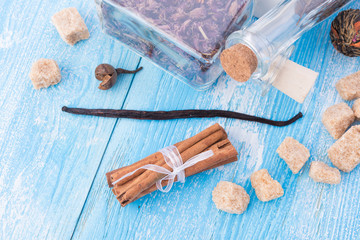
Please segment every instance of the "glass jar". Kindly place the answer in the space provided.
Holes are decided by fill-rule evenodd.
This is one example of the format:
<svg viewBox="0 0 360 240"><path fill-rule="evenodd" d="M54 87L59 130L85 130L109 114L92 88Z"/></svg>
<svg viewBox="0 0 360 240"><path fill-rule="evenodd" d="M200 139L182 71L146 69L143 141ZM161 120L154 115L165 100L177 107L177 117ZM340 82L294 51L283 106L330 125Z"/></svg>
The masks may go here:
<svg viewBox="0 0 360 240"><path fill-rule="evenodd" d="M208 88L223 72L219 59L220 54L224 48L227 37L232 33L244 27L252 15L253 0L145 0L141 1L135 0L96 0L98 14L101 20L103 30L142 56L147 58L177 78L200 90Z"/></svg>
<svg viewBox="0 0 360 240"><path fill-rule="evenodd" d="M230 35L226 43L226 48L239 44L244 45L251 49L256 56L258 63L257 68L253 74L251 79L260 80L264 83L265 90L276 78L283 65L291 54L293 50L293 43L300 38L302 34L330 16L353 0L286 0L279 5L271 10L248 28L237 31Z"/></svg>

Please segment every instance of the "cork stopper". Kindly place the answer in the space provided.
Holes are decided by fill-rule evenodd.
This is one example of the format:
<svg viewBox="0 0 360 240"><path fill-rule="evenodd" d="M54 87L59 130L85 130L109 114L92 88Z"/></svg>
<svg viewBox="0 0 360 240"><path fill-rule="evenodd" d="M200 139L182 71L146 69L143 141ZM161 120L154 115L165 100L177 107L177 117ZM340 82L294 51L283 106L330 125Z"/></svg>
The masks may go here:
<svg viewBox="0 0 360 240"><path fill-rule="evenodd" d="M251 75L253 74L257 67L258 63L257 57L251 49L246 46L242 44L237 44L223 51L220 57L220 60L223 68L228 75L235 80L241 82L245 82L250 79Z"/></svg>

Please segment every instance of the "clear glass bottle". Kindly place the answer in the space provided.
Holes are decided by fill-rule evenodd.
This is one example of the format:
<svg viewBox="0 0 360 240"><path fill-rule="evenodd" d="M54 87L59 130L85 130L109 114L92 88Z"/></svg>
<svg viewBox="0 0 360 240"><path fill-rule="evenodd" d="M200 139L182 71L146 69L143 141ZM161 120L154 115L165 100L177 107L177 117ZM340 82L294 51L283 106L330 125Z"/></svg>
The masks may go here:
<svg viewBox="0 0 360 240"><path fill-rule="evenodd" d="M208 88L223 72L219 59L220 54L224 48L227 37L232 33L244 27L252 15L253 0L127 0L96 0L98 13L101 20L103 30L134 50L142 56L149 58L153 62L179 79L200 90Z"/></svg>
<svg viewBox="0 0 360 240"><path fill-rule="evenodd" d="M257 57L258 63L257 68L253 74L251 79L260 79L267 87L275 79L279 71L286 60L291 54L293 49L292 44L300 38L302 34L330 16L341 8L353 0L287 0L271 10L248 28L235 32L228 37L226 44L227 48L237 44L241 44L245 45L253 51Z"/></svg>

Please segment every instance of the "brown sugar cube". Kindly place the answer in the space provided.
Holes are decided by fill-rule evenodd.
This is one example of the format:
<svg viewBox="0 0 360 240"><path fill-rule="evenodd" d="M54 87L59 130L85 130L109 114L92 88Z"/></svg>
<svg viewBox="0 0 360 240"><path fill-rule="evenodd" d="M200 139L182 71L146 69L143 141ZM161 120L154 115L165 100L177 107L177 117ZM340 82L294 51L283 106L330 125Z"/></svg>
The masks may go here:
<svg viewBox="0 0 360 240"><path fill-rule="evenodd" d="M333 168L322 162L318 161L313 161L315 162L312 162L310 167L309 176L316 182L320 182L330 184L339 184L341 180L341 175L339 170L335 168Z"/></svg>
<svg viewBox="0 0 360 240"><path fill-rule="evenodd" d="M252 187L255 189L255 192L259 200L265 202L278 198L284 195L284 191L280 183L275 180L272 179L272 178L266 169L262 169L253 173L250 178Z"/></svg>
<svg viewBox="0 0 360 240"><path fill-rule="evenodd" d="M351 127L338 141L337 141L332 145L328 151L328 155L332 162L334 166L341 170L345 172L349 172L353 170L360 162L360 125Z"/></svg>
<svg viewBox="0 0 360 240"><path fill-rule="evenodd" d="M344 100L352 100L360 97L360 70L359 72L352 74L339 80L336 85L336 88L340 95Z"/></svg>
<svg viewBox="0 0 360 240"><path fill-rule="evenodd" d="M70 45L74 45L78 41L89 38L89 32L81 16L76 8L72 7L64 9L57 13L52 16L52 21L57 30L64 41Z"/></svg>
<svg viewBox="0 0 360 240"><path fill-rule="evenodd" d="M48 87L52 85L54 85L60 82L61 78L61 74L58 65L55 60L49 59L45 59L41 58L34 63L33 64L29 75L35 89L47 88Z"/></svg>
<svg viewBox="0 0 360 240"><path fill-rule="evenodd" d="M360 119L360 98L358 99L354 102L353 107L352 109L354 113L356 118L359 119Z"/></svg>
<svg viewBox="0 0 360 240"><path fill-rule="evenodd" d="M250 201L250 198L245 189L238 185L233 183L224 181L220 181L214 189L212 193L212 198L217 208L223 211L233 214L242 214L247 208Z"/></svg>
<svg viewBox="0 0 360 240"><path fill-rule="evenodd" d="M287 164L293 173L296 174L299 172L309 158L310 157L310 153L308 149L303 145L293 138L291 137L287 137L281 144L276 151L279 155Z"/></svg>
<svg viewBox="0 0 360 240"><path fill-rule="evenodd" d="M339 103L328 108L323 114L322 118L322 122L327 130L334 139L339 139L345 132L354 121L355 117L354 113L350 107L345 103Z"/></svg>

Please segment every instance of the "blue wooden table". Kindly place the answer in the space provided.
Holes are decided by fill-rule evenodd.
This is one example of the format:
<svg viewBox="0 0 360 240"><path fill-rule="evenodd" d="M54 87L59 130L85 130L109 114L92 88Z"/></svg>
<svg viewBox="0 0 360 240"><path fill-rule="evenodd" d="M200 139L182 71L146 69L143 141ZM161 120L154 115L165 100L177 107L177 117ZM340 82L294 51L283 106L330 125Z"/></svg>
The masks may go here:
<svg viewBox="0 0 360 240"><path fill-rule="evenodd" d="M208 91L198 92L155 67L148 60L141 58L101 32L94 3L90 1L13 1L0 1L0 235L0 239L243 239L360 239L360 167L348 174L343 174L341 185L333 186L315 183L308 175L310 161L317 160L330 163L326 151L334 142L321 123L321 114L328 107L342 100L333 86L339 78L359 70L360 58L348 58L336 52L330 43L329 32L331 19L319 25L297 42L292 60L321 73L320 77L304 104L299 104L273 88L264 98L260 94L260 87L251 82L241 85L227 78L219 81ZM155 192L122 209L106 184L105 173L116 168L132 163L160 149L198 133L218 121L227 131L230 139L240 153L238 162L188 178L185 184L176 184L169 194ZM120 120L78 116L62 113L62 105L93 108L161 110L200 108L232 110L279 120L288 119L301 110L306 117L290 126L279 128L235 120L218 119L155 121ZM90 32L91 38L70 47L61 40L50 19L55 12L70 6L76 7L84 18ZM220 180L232 181L244 187L251 197L249 209L243 215L232 215L217 210L211 199L211 192ZM310 149L311 158L299 174L294 175L274 151L286 136L293 136ZM39 58L51 58L56 60L60 66L63 78L58 85L38 91L34 89L28 76L30 66ZM282 184L285 194L282 198L267 203L259 202L248 178L253 171L266 167L272 176ZM110 91L102 91L97 88L99 82L94 79L93 72L96 66L104 62L130 69L142 65L145 69L134 76L124 74ZM351 7L360 8L360 4L357 0Z"/></svg>

